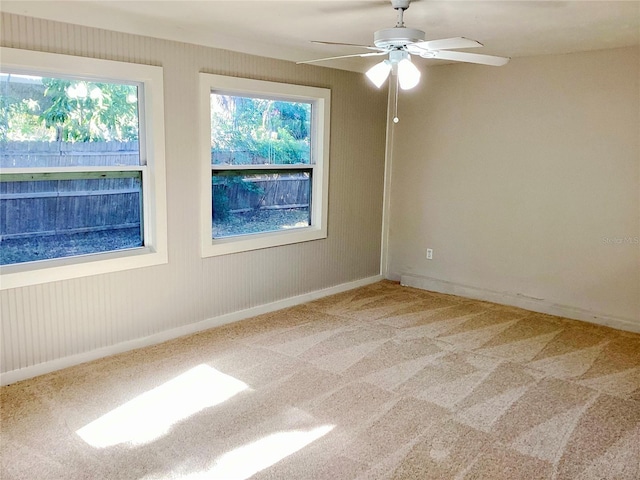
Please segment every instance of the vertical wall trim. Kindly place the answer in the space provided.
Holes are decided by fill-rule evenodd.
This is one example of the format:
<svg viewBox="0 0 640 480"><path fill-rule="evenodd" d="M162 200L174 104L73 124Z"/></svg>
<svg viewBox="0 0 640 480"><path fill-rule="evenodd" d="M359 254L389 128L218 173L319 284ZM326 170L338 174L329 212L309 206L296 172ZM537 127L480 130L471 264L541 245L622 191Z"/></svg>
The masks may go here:
<svg viewBox="0 0 640 480"><path fill-rule="evenodd" d="M384 174L383 201L381 239L381 248L380 273L383 277L388 278L389 266L389 232L390 228L389 221L389 217L391 205L391 186L393 151L393 142L394 124L392 120L392 113L394 105L396 82L389 81L386 115L386 128L385 151Z"/></svg>

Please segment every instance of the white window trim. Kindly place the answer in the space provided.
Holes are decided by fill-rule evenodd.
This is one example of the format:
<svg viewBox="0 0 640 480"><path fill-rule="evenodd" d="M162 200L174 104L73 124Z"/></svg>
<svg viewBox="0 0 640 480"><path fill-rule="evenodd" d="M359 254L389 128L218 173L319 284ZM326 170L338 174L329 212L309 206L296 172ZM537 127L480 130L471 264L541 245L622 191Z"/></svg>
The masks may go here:
<svg viewBox="0 0 640 480"><path fill-rule="evenodd" d="M200 73L200 85L201 165L201 251L202 257L207 257L248 251L327 238L328 185L330 132L330 93L329 89ZM220 239L212 239L212 200L211 177L212 172L211 157L211 137L210 96L212 92L231 95L248 96L254 95L263 98L273 98L289 101L310 102L312 106L311 157L313 165L292 165L291 168L313 168L311 195L312 226L289 230L237 236ZM257 170L261 166L219 166L216 170L230 169L235 170L250 169Z"/></svg>
<svg viewBox="0 0 640 480"><path fill-rule="evenodd" d="M48 74L127 83L141 83L143 95L139 98L140 120L140 139L141 165L133 168L143 173L143 208L145 239L145 247L2 266L0 268L0 289L7 289L163 264L168 263L167 242L166 185L165 162L163 71L161 67L9 48L0 48L0 58L3 66L16 72L44 75ZM97 170L101 171L112 170L112 167L85 167L82 171ZM56 170L70 171L74 169L38 169L48 172ZM14 169L3 169L3 173L13 173ZM36 174L36 168L27 170ZM128 167L117 167L118 171ZM20 169L14 173L25 172Z"/></svg>

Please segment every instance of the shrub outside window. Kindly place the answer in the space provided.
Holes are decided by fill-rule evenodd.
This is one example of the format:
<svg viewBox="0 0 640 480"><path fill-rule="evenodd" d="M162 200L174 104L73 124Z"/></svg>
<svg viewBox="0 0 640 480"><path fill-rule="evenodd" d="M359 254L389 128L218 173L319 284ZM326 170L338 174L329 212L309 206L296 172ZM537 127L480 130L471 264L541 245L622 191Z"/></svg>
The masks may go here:
<svg viewBox="0 0 640 480"><path fill-rule="evenodd" d="M0 126L0 265L2 289L144 266L166 263L166 209L165 202L162 68L14 49L2 49L2 64L0 68L0 100L2 107Z"/></svg>
<svg viewBox="0 0 640 480"><path fill-rule="evenodd" d="M329 114L330 92L326 89L220 76L202 73L201 77L203 154L202 237L203 256L218 255L326 238L327 231L326 220L328 176Z"/></svg>

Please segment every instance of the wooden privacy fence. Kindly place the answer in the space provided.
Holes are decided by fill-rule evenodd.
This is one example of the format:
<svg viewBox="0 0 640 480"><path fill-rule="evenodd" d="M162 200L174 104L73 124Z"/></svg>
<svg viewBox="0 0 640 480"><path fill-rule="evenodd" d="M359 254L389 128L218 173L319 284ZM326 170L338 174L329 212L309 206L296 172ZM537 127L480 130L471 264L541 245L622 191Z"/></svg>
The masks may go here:
<svg viewBox="0 0 640 480"><path fill-rule="evenodd" d="M305 208L309 206L310 184L310 178L298 175L279 175L274 178L247 178L242 183L222 184L213 184L214 205L216 196L223 196L228 202L228 209L230 213L237 213L260 209L280 209Z"/></svg>
<svg viewBox="0 0 640 480"><path fill-rule="evenodd" d="M132 173L128 178L79 178L83 174L76 174L74 179L55 179L35 180L27 178L0 182L0 239L18 238L132 228L141 229L142 185L137 171ZM43 167L49 168L62 167L129 166L139 165L138 142L100 142L78 143L52 142L2 142L0 146L0 164L2 168L23 169L26 173L30 168Z"/></svg>
<svg viewBox="0 0 640 480"><path fill-rule="evenodd" d="M0 238L4 239L61 234L77 233L128 228L140 228L140 216L142 196L141 183L138 178L107 178L109 179L0 182Z"/></svg>
<svg viewBox="0 0 640 480"><path fill-rule="evenodd" d="M62 142L27 142L11 141L0 143L0 167L5 168L61 167L90 166L132 166L139 165L139 153L138 142L80 142L76 143Z"/></svg>

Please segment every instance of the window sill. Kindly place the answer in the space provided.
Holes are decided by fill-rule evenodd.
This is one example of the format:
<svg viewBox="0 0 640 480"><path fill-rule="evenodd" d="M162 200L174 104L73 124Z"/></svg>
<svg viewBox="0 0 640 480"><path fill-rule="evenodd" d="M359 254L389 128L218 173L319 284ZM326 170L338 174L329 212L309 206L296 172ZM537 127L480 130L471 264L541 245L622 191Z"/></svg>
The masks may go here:
<svg viewBox="0 0 640 480"><path fill-rule="evenodd" d="M208 243L202 244L202 257L209 257L249 251L268 248L296 243L323 239L327 237L326 229L315 227L307 227L291 230L229 237L218 239L213 239Z"/></svg>
<svg viewBox="0 0 640 480"><path fill-rule="evenodd" d="M70 257L4 266L0 267L0 290L10 289L75 278L159 265L168 263L168 256L166 251L155 251L148 247L143 247L112 252Z"/></svg>

